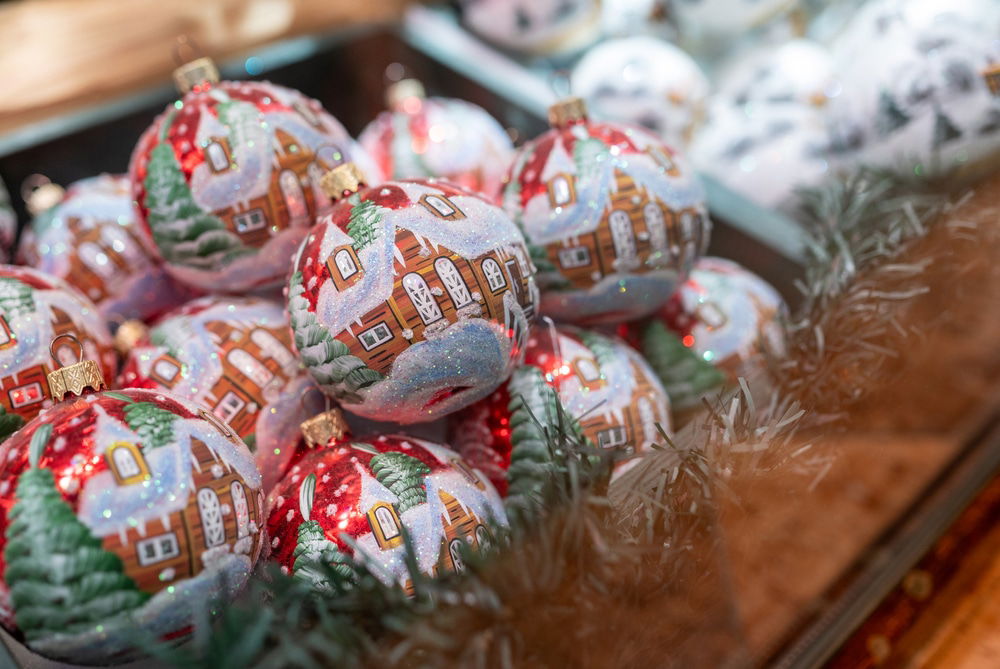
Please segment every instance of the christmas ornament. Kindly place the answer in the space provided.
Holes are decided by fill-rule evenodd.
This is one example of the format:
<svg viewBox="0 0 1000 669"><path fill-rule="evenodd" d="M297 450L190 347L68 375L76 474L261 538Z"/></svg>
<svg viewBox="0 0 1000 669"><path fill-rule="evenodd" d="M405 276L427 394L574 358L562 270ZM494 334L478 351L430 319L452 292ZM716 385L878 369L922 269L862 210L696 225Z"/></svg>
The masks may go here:
<svg viewBox="0 0 1000 669"><path fill-rule="evenodd" d="M108 328L93 303L62 280L29 268L5 265L0 267L0 367L3 371L0 377L0 438L5 437L22 423L35 417L43 407L50 406L48 375L69 352L62 347L50 351L50 344L54 338L63 335L72 335L82 345L84 358L97 361L104 375L110 377L116 372L117 360Z"/></svg>
<svg viewBox="0 0 1000 669"><path fill-rule="evenodd" d="M706 257L698 261L688 280L654 318L654 322L662 322L691 351L723 372L732 384L740 377L751 378L764 369L763 350L779 355L784 351L783 331L778 318L788 310L779 293L767 282L734 262L722 258ZM664 368L666 348L673 346L672 342L662 342L648 324L632 324L628 329L629 337L640 344L646 358L656 367ZM708 375L699 370L702 380L691 377L695 387L707 383ZM674 378L680 376L675 369Z"/></svg>
<svg viewBox="0 0 1000 669"><path fill-rule="evenodd" d="M718 98L727 100L736 105L794 102L821 107L840 94L842 88L831 52L821 44L805 39L794 39L779 45L763 44L738 51L730 57L717 78Z"/></svg>
<svg viewBox="0 0 1000 669"><path fill-rule="evenodd" d="M599 36L601 15L599 0L460 0L462 20L468 28L482 37L504 48L514 51L537 55L559 55L574 52L596 40Z"/></svg>
<svg viewBox="0 0 1000 669"><path fill-rule="evenodd" d="M151 319L193 297L193 292L174 282L154 258L138 228L127 177L115 175L104 175L79 181L71 185L57 204L40 212L22 235L18 250L18 261L69 282L93 301L107 321L117 323L130 319Z"/></svg>
<svg viewBox="0 0 1000 669"><path fill-rule="evenodd" d="M185 284L206 290L232 292L276 286L287 277L287 262L318 214L331 204L318 185L323 173L347 159L368 160L340 124L316 102L291 89L265 82L220 82L212 62L201 58L174 73L185 96L165 111L143 135L133 153L129 171L134 196L146 226L170 272Z"/></svg>
<svg viewBox="0 0 1000 669"><path fill-rule="evenodd" d="M709 89L708 80L693 59L680 49L669 43L652 37L638 36L605 41L589 50L573 69L571 83L574 93L585 99L593 117L643 126L673 147L685 147L690 140L693 132L702 120Z"/></svg>
<svg viewBox="0 0 1000 669"><path fill-rule="evenodd" d="M441 177L493 199L499 192L502 180L513 153L513 146L507 134L496 120L480 107L462 100L438 97L426 98L421 83L411 79L395 83L387 93L390 109L378 115L359 136L359 142L388 178Z"/></svg>
<svg viewBox="0 0 1000 669"><path fill-rule="evenodd" d="M338 433L325 446L313 450L295 465L268 497L268 532L271 539L271 556L287 572L321 590L330 589L328 565L343 584L349 584L354 564L362 562L383 582L400 586L413 593L404 530L413 546L412 556L420 573L429 575L465 571L465 550L481 551L494 543L493 527L508 525L501 500L486 478L446 447L407 436L378 436L356 439Z"/></svg>
<svg viewBox="0 0 1000 669"><path fill-rule="evenodd" d="M151 328L146 338L133 347L127 356L120 380L120 386L163 390L204 406L236 432L254 452L264 477L264 489L269 490L280 478L293 455L298 425L308 416L317 413L321 407L318 393L309 394L314 385L294 353L284 311L278 304L261 298L205 297L194 301L165 316Z"/></svg>
<svg viewBox="0 0 1000 669"><path fill-rule="evenodd" d="M796 204L796 189L818 185L830 175L829 139L824 117L815 106L795 102L734 105L726 100L720 100L711 106L708 120L692 144L690 152L691 161L703 172L717 179L730 188L762 206L792 210Z"/></svg>
<svg viewBox="0 0 1000 669"><path fill-rule="evenodd" d="M542 293L541 312L558 320L579 323L614 323L638 318L655 310L675 289L708 242L710 226L702 190L691 171L672 150L645 131L630 126L588 121L582 100L573 97L550 108L552 129L521 147L515 159L503 195L503 207L523 229L539 271L538 279Z"/></svg>
<svg viewBox="0 0 1000 669"><path fill-rule="evenodd" d="M643 325L639 333L639 346L645 359L661 381L675 411L682 411L699 406L703 398L719 390L724 385L725 377L712 363L707 361L699 354L686 346L678 335L671 331L659 320L653 319Z"/></svg>
<svg viewBox="0 0 1000 669"><path fill-rule="evenodd" d="M520 232L502 211L479 196L446 182L431 180L392 181L368 189L354 166L344 166L331 173L328 185L334 195L347 195L314 228L296 257L288 295L288 308L296 347L320 388L351 412L373 419L407 423L429 421L474 402L494 390L521 360L526 334L537 300L533 269Z"/></svg>
<svg viewBox="0 0 1000 669"><path fill-rule="evenodd" d="M669 27L666 21L666 0L601 0L602 25L603 31L606 35L620 36L628 36L643 32L665 33Z"/></svg>
<svg viewBox="0 0 1000 669"><path fill-rule="evenodd" d="M792 9L798 4L798 0L674 0L671 4L671 13L679 27L679 32L693 43L708 38L723 40L730 40L738 37L773 20Z"/></svg>
<svg viewBox="0 0 1000 669"><path fill-rule="evenodd" d="M600 448L621 450L626 455L647 450L652 444L664 442L662 433L671 434L670 402L656 375L638 353L623 342L594 332L570 327L553 328L539 327L531 331L525 363L541 373L521 372L489 397L456 415L450 424L451 441L472 466L481 469L500 491L505 491L508 483L520 493L531 486L530 472L548 458L542 433L556 434L559 428L555 400L545 388L554 388L566 415L576 420L581 435ZM626 460L615 467L616 476L630 467L636 460ZM527 483L516 481L527 475Z"/></svg>
<svg viewBox="0 0 1000 669"><path fill-rule="evenodd" d="M10 632L22 635L31 649L44 656L79 663L106 664L134 659L140 652L136 645L146 634L177 642L190 633L194 616L212 603L235 595L247 579L262 548L263 500L259 473L246 447L234 433L193 403L155 391L128 389L114 392L94 392L62 401L35 419L0 446L0 619ZM96 364L86 361L53 372L57 400L64 393L57 381L88 377L68 391L77 394L103 386Z"/></svg>
<svg viewBox="0 0 1000 669"><path fill-rule="evenodd" d="M863 163L922 173L933 169L948 170L956 168L972 171L991 168L1000 152L1000 98L990 84L1000 62L1000 8L996 3L971 1L943 4L926 0L878 0L860 10L831 48L844 82L844 91L830 107L833 146L838 161L851 165Z"/></svg>
<svg viewBox="0 0 1000 669"><path fill-rule="evenodd" d="M5 263L9 262L11 255L11 248L17 232L17 218L11 203L9 194L2 180L0 180L0 263Z"/></svg>

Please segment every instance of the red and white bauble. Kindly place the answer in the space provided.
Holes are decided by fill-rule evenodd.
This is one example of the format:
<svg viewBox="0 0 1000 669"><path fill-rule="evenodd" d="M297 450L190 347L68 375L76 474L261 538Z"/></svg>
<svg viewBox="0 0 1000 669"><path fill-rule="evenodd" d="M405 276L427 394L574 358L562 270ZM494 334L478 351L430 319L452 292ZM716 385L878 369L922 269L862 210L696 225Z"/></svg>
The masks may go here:
<svg viewBox="0 0 1000 669"><path fill-rule="evenodd" d="M171 273L184 283L204 290L234 292L273 287L287 278L288 260L319 213L331 204L318 183L325 172L348 159L366 163L366 157L341 124L313 100L292 89L265 82L227 81L198 85L164 112L142 136L132 155L129 171L134 198L146 227Z"/></svg>
<svg viewBox="0 0 1000 669"><path fill-rule="evenodd" d="M439 180L392 181L359 191L342 200L313 229L295 259L287 303L296 347L320 388L349 411L368 418L405 423L429 421L476 401L493 391L522 359L524 341L538 301L533 271L521 233L501 209L465 189Z"/></svg>
<svg viewBox="0 0 1000 669"><path fill-rule="evenodd" d="M195 296L192 291L176 283L157 261L137 220L127 177L106 174L76 182L68 188L61 202L37 215L22 235L18 250L18 261L70 282L96 304L107 321L119 323L129 319L149 320Z"/></svg>
<svg viewBox="0 0 1000 669"><path fill-rule="evenodd" d="M12 255L12 246L17 233L17 218L11 203L9 194L4 183L0 179L0 262L5 263L9 262Z"/></svg>
<svg viewBox="0 0 1000 669"><path fill-rule="evenodd" d="M710 227L703 191L693 172L675 152L645 130L617 123L588 121L580 100L571 99L554 106L550 113L556 126L519 148L503 194L503 207L523 230L539 269L538 279L542 295L541 312L557 320L581 324L616 323L641 317L658 308L685 278L689 269L708 243Z"/></svg>
<svg viewBox="0 0 1000 669"><path fill-rule="evenodd" d="M263 497L259 473L251 455L238 436L193 403L155 391L130 389L114 392L92 393L63 401L36 418L0 446L0 618L8 631L23 635L29 647L43 656L76 663L107 664L134 659L147 635L171 642L184 639L191 631L195 616L213 603L233 597L247 580L263 547Z"/></svg>
<svg viewBox="0 0 1000 669"><path fill-rule="evenodd" d="M117 359L107 325L95 305L63 280L26 267L2 265L0 269L0 375L0 407L4 412L16 414L29 421L44 407L50 406L47 375L61 364L73 363L75 354L96 361L107 378L113 378L117 365ZM60 360L53 360L50 346L55 338L62 335L73 335L83 348L82 352L76 351L64 337L58 344L55 352Z"/></svg>
<svg viewBox="0 0 1000 669"><path fill-rule="evenodd" d="M294 352L284 310L279 304L259 298L206 297L194 301L165 316L152 327L146 340L140 342L129 352L120 379L120 386L156 389L169 392L204 406L234 430L251 448L264 475L264 489L269 490L283 474L293 454L300 423L321 409L320 394L308 392L315 387Z"/></svg>

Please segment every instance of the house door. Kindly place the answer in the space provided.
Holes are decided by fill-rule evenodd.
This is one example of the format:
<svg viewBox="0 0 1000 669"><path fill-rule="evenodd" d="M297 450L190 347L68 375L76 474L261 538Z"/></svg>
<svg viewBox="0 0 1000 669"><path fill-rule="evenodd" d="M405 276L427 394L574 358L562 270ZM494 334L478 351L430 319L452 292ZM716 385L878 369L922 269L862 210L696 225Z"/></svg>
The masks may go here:
<svg viewBox="0 0 1000 669"><path fill-rule="evenodd" d="M238 480L231 483L231 494L233 501L233 509L236 515L237 525L237 537L241 538L249 535L249 526L250 518L248 501L242 484Z"/></svg>
<svg viewBox="0 0 1000 669"><path fill-rule="evenodd" d="M290 226L303 225L308 224L308 209L305 194L302 188L297 175L293 171L286 169L279 175L279 186L290 217Z"/></svg>
<svg viewBox="0 0 1000 669"><path fill-rule="evenodd" d="M615 253L618 258L634 258L636 255L636 244L631 220L626 212L619 210L611 211L609 221Z"/></svg>
<svg viewBox="0 0 1000 669"><path fill-rule="evenodd" d="M472 302L472 297L467 285L453 261L448 258L440 257L434 263L436 273L443 283L456 309L458 309Z"/></svg>
<svg viewBox="0 0 1000 669"><path fill-rule="evenodd" d="M199 490L197 494L197 502L204 535L205 548L210 548L221 545L225 542L225 530L224 521L218 496L214 490L206 487Z"/></svg>
<svg viewBox="0 0 1000 669"><path fill-rule="evenodd" d="M668 241L663 212L658 204L654 202L648 202L643 209L643 215L649 234L650 243L654 251L658 251L666 253L668 250Z"/></svg>
<svg viewBox="0 0 1000 669"><path fill-rule="evenodd" d="M409 273L404 277L402 282L404 289L425 325L430 324L444 318L441 310L423 277L416 273Z"/></svg>

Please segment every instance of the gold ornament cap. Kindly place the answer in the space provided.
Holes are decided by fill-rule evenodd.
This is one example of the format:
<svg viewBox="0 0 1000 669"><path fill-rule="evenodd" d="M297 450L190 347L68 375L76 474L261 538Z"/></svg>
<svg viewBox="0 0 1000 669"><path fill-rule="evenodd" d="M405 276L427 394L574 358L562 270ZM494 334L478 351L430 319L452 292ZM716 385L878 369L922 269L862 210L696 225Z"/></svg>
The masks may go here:
<svg viewBox="0 0 1000 669"><path fill-rule="evenodd" d="M139 342L147 336L149 329L147 325L141 321L133 319L129 319L121 323L117 329L114 336L114 346L118 353L124 356L128 354Z"/></svg>
<svg viewBox="0 0 1000 669"><path fill-rule="evenodd" d="M218 69L213 60L208 57L201 57L184 64L174 70L173 76L177 90L184 95L197 86L206 83L214 84L219 82L220 76Z"/></svg>
<svg viewBox="0 0 1000 669"><path fill-rule="evenodd" d="M423 85L418 79L403 79L389 86L386 91L386 103L389 109L394 110L405 110L405 102L410 99L423 100L426 96L426 91Z"/></svg>
<svg viewBox="0 0 1000 669"><path fill-rule="evenodd" d="M321 188L331 199L336 200L342 199L346 194L355 193L367 182L360 168L352 162L346 162L334 168L322 176L320 183Z"/></svg>
<svg viewBox="0 0 1000 669"><path fill-rule="evenodd" d="M21 194L27 210L32 216L36 216L58 204L64 199L65 191L62 187L51 182L48 177L40 174L33 174L25 179L22 185Z"/></svg>
<svg viewBox="0 0 1000 669"><path fill-rule="evenodd" d="M340 440L349 433L349 428L341 410L335 407L327 410L301 423L300 429L308 448L314 448L328 444L332 440Z"/></svg>
<svg viewBox="0 0 1000 669"><path fill-rule="evenodd" d="M1000 62L992 64L983 70L982 74L988 88L993 96L1000 97Z"/></svg>
<svg viewBox="0 0 1000 669"><path fill-rule="evenodd" d="M107 388L103 375L96 361L82 359L83 348L78 338L72 334L64 333L54 338L50 345L50 355L58 364L57 349L56 343L63 339L68 339L75 343L79 350L77 362L67 366L58 368L47 374L49 393L52 399L58 402L62 400L66 394L81 395L88 389L95 392Z"/></svg>
<svg viewBox="0 0 1000 669"><path fill-rule="evenodd" d="M588 116L586 104L582 98L578 97L569 97L555 103L548 108L548 119L551 126L557 128L561 128L576 122L585 121Z"/></svg>

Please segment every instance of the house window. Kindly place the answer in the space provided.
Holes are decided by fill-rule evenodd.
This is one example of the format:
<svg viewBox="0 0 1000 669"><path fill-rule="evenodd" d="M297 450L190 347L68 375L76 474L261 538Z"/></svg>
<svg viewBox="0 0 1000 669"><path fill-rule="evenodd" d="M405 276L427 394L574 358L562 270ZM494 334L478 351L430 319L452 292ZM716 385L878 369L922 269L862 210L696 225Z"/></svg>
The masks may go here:
<svg viewBox="0 0 1000 669"><path fill-rule="evenodd" d="M550 204L553 208L567 205L572 203L575 199L575 191L571 176L563 174L558 174L548 181L548 192Z"/></svg>
<svg viewBox="0 0 1000 669"><path fill-rule="evenodd" d="M659 205L654 202L648 202L643 209L643 215L646 226L649 233L650 243L653 249L657 251L667 251L669 247L663 212Z"/></svg>
<svg viewBox="0 0 1000 669"><path fill-rule="evenodd" d="M386 502L378 502L367 513L369 524L380 548L386 550L401 545L403 541L400 521L394 508Z"/></svg>
<svg viewBox="0 0 1000 669"><path fill-rule="evenodd" d="M301 101L297 101L292 104L293 109L297 112L310 124L316 127L321 127L318 116L316 114L309 106Z"/></svg>
<svg viewBox="0 0 1000 669"><path fill-rule="evenodd" d="M700 302L695 309L696 316L711 332L723 327L728 323L728 319L725 313L717 303L709 300L709 301Z"/></svg>
<svg viewBox="0 0 1000 669"><path fill-rule="evenodd" d="M264 388L273 379L274 375L263 363L248 352L241 349L231 349L226 356L228 362L256 385L260 388Z"/></svg>
<svg viewBox="0 0 1000 669"><path fill-rule="evenodd" d="M630 219L627 213L621 210L613 210L609 217L609 221L615 253L618 258L633 258L636 254L636 244L632 224Z"/></svg>
<svg viewBox="0 0 1000 669"><path fill-rule="evenodd" d="M141 451L135 444L123 441L114 443L107 451L105 458L109 465L116 480L119 485L127 485L143 481L149 473L147 464Z"/></svg>
<svg viewBox="0 0 1000 669"><path fill-rule="evenodd" d="M299 177L291 170L287 169L282 171L279 177L279 186L291 220L290 225L295 225L301 222L308 218L308 211L305 194L299 181Z"/></svg>
<svg viewBox="0 0 1000 669"><path fill-rule="evenodd" d="M558 253L559 263L564 269L569 269L588 266L591 262L590 252L588 248L583 246L561 249Z"/></svg>
<svg viewBox="0 0 1000 669"><path fill-rule="evenodd" d="M460 308L472 302L471 294L465 281L452 260L445 257L440 257L436 259L434 264L436 273L444 285L456 309Z"/></svg>
<svg viewBox="0 0 1000 669"><path fill-rule="evenodd" d="M613 426L597 433L598 447L608 449L621 447L627 443L627 432L625 426Z"/></svg>
<svg viewBox="0 0 1000 669"><path fill-rule="evenodd" d="M221 545L225 542L225 527L219 497L213 489L205 487L199 490L197 494L197 501L204 537L205 548L210 548Z"/></svg>
<svg viewBox="0 0 1000 669"><path fill-rule="evenodd" d="M226 171L230 169L230 160L227 152L220 142L214 140L206 148L206 153L211 170L216 173Z"/></svg>
<svg viewBox="0 0 1000 669"><path fill-rule="evenodd" d="M487 551L493 546L492 538L489 532L485 526L479 523L475 529L475 535L477 542L480 551Z"/></svg>
<svg viewBox="0 0 1000 669"><path fill-rule="evenodd" d="M12 407L16 409L42 401L44 399L41 386L39 382L33 382L11 389L8 393Z"/></svg>
<svg viewBox="0 0 1000 669"><path fill-rule="evenodd" d="M245 491L242 484L238 481L233 481L230 487L230 490L233 503L233 508L236 515L237 527L237 537L241 538L249 535L249 522L250 520L249 507Z"/></svg>
<svg viewBox="0 0 1000 669"><path fill-rule="evenodd" d="M314 199L317 208L322 208L329 207L332 203L329 197L321 187L321 181L324 174L324 171L315 161L308 166L307 171L308 176L311 183Z"/></svg>
<svg viewBox="0 0 1000 669"><path fill-rule="evenodd" d="M586 358L578 358L574 364L577 374L585 383L590 384L601 380L601 374L598 366L592 359Z"/></svg>
<svg viewBox="0 0 1000 669"><path fill-rule="evenodd" d="M502 270L498 262L490 257L482 261L481 268L486 278L491 291L496 292L506 287L506 282Z"/></svg>
<svg viewBox="0 0 1000 669"><path fill-rule="evenodd" d="M156 380L168 386L172 386L180 372L180 367L177 363L170 359L162 357L155 361L152 367L151 376Z"/></svg>
<svg viewBox="0 0 1000 669"><path fill-rule="evenodd" d="M360 333L358 338L365 350L370 351L384 343L390 341L393 337L391 330L385 322L381 322L373 327Z"/></svg>
<svg viewBox="0 0 1000 669"><path fill-rule="evenodd" d="M261 229L266 226L266 217L261 209L256 208L248 211L234 215L234 223L237 232L241 234Z"/></svg>
<svg viewBox="0 0 1000 669"><path fill-rule="evenodd" d="M235 393L229 390L222 399L216 406L214 410L215 415L220 419L227 422L232 421L247 403Z"/></svg>
<svg viewBox="0 0 1000 669"><path fill-rule="evenodd" d="M0 316L0 349L8 348L12 346L16 343L16 339L9 325L7 320L4 316Z"/></svg>
<svg viewBox="0 0 1000 669"><path fill-rule="evenodd" d="M136 543L137 560L140 566L146 566L181 556L176 533L170 532L141 540Z"/></svg>
<svg viewBox="0 0 1000 669"><path fill-rule="evenodd" d="M286 368L290 366L297 365L297 360L289 348L270 332L260 328L256 328L251 332L250 337L251 341L259 347L264 357L269 357L277 362L282 368Z"/></svg>
<svg viewBox="0 0 1000 669"><path fill-rule="evenodd" d="M335 265L342 279L346 279L357 273L359 270L358 266L354 258L348 249L342 249L334 255Z"/></svg>
<svg viewBox="0 0 1000 669"><path fill-rule="evenodd" d="M453 566L455 572L460 574L465 572L466 568L461 554L463 543L462 539L456 538L449 541L449 552Z"/></svg>
<svg viewBox="0 0 1000 669"><path fill-rule="evenodd" d="M423 277L416 273L408 273L402 280L403 287L417 311L421 319L426 326L443 318L441 310Z"/></svg>
<svg viewBox="0 0 1000 669"><path fill-rule="evenodd" d="M78 255L83 263L92 271L99 276L105 279L113 279L118 272L116 267L107 253L99 246L90 242L84 242L78 246Z"/></svg>
<svg viewBox="0 0 1000 669"><path fill-rule="evenodd" d="M423 196L419 202L430 212L439 217L451 220L465 218L464 214L448 197L438 194L429 194Z"/></svg>

